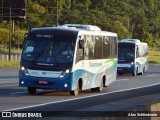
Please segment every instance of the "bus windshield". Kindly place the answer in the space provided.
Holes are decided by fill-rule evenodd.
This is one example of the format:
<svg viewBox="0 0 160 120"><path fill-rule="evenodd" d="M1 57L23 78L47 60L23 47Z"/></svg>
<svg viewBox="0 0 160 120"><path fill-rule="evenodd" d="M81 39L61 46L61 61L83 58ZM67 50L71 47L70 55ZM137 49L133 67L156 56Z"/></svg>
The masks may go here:
<svg viewBox="0 0 160 120"><path fill-rule="evenodd" d="M32 62L35 64L39 65L59 63L69 63L73 61L74 50L75 46L76 36L71 35L59 34L48 34L42 33L44 34L34 33L30 33L27 38L25 42L25 43L22 55L22 59L28 61Z"/></svg>
<svg viewBox="0 0 160 120"><path fill-rule="evenodd" d="M133 44L120 44L119 42L118 47L118 63L129 63L134 62L135 56L135 45Z"/></svg>

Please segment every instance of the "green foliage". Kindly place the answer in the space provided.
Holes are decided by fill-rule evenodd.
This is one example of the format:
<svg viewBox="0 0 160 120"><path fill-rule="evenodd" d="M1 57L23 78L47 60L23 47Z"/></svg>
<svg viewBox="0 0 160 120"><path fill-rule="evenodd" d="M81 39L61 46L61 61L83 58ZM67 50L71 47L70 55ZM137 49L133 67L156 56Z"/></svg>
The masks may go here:
<svg viewBox="0 0 160 120"><path fill-rule="evenodd" d="M0 29L0 43L3 44L7 44L9 35L9 30L7 29Z"/></svg>
<svg viewBox="0 0 160 120"><path fill-rule="evenodd" d="M160 56L160 50L157 50L149 49L149 54L148 59L149 63L155 63L160 64L160 58L159 60Z"/></svg>
<svg viewBox="0 0 160 120"><path fill-rule="evenodd" d="M118 33L119 39L130 38L136 38L148 43L151 46L155 46L160 45L160 0L122 0L124 1L118 0L27 0L27 18L25 22L20 22L20 26L21 32L15 32L15 36L20 36L20 41L22 44L24 34L28 28L28 30L35 27L56 26L57 24L57 17L59 26L60 25L68 23L86 24L90 24L99 26L103 30L114 32ZM5 21L0 21L0 42L6 43L8 40L8 23ZM14 43L18 44L16 41ZM58 10L57 8L58 5Z"/></svg>
<svg viewBox="0 0 160 120"><path fill-rule="evenodd" d="M16 61L0 61L0 68L18 68L19 66L19 60L14 60Z"/></svg>

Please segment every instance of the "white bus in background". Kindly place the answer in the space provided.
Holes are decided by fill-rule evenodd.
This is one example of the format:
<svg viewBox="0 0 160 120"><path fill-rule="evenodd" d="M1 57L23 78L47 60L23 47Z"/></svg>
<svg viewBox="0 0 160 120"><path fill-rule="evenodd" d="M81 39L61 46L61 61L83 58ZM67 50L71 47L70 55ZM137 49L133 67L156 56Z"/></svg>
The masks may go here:
<svg viewBox="0 0 160 120"><path fill-rule="evenodd" d="M103 87L107 86L116 80L117 70L118 48L117 34L112 32L102 31L99 27L90 25L67 24L59 27L35 28L31 29L28 34L24 42L24 46L21 58L19 74L19 86L26 87L28 88L28 92L31 94L35 94L37 89L52 89L65 90L70 91L70 95L77 95L79 92L79 90L91 89L93 91L102 91Z"/></svg>
<svg viewBox="0 0 160 120"><path fill-rule="evenodd" d="M135 39L124 39L118 42L118 60L117 73L120 75L126 73L132 73L134 77L135 76L136 76L139 72L142 76L143 74L148 68L148 47L147 43L141 42L139 41L141 40Z"/></svg>

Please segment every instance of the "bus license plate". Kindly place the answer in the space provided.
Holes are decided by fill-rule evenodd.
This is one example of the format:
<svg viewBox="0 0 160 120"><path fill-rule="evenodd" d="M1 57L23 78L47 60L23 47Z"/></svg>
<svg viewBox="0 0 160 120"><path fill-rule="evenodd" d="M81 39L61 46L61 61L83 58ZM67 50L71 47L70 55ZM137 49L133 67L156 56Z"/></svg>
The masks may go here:
<svg viewBox="0 0 160 120"><path fill-rule="evenodd" d="M48 84L48 81L47 80L41 80L37 82L40 84L46 84L44 85Z"/></svg>

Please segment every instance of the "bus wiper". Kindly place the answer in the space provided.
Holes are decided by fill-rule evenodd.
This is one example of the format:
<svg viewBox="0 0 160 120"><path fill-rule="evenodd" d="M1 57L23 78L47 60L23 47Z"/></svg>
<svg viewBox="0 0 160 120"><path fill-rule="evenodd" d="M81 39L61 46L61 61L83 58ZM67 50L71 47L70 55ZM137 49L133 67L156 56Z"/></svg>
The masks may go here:
<svg viewBox="0 0 160 120"><path fill-rule="evenodd" d="M48 44L47 46L48 42L46 42L45 46L41 52L33 59L32 64L35 64L37 60L43 53L44 51L45 53L46 48L47 50Z"/></svg>
<svg viewBox="0 0 160 120"><path fill-rule="evenodd" d="M47 42L43 50L36 56L32 62L32 64L35 64L39 57L47 50L48 46L49 43L50 45L50 42ZM56 62L57 66L56 64L57 67L59 63L58 62L56 59L56 57L53 53L54 61L55 61L54 65Z"/></svg>
<svg viewBox="0 0 160 120"><path fill-rule="evenodd" d="M38 58L42 55L45 50L46 46L37 56L33 59L32 64L35 64Z"/></svg>

